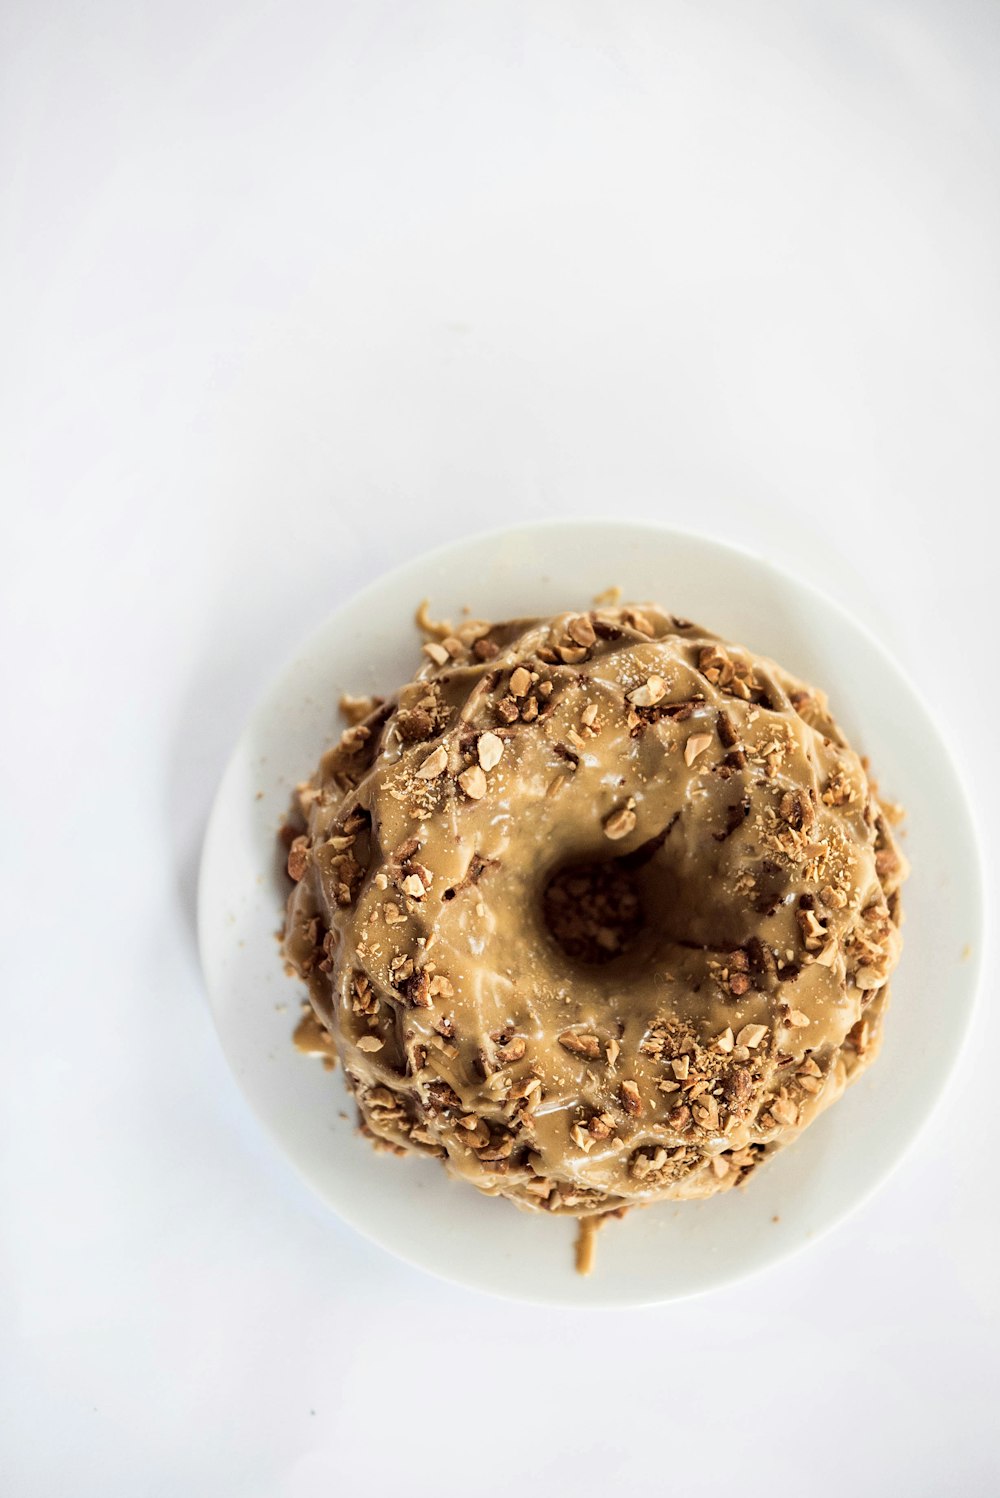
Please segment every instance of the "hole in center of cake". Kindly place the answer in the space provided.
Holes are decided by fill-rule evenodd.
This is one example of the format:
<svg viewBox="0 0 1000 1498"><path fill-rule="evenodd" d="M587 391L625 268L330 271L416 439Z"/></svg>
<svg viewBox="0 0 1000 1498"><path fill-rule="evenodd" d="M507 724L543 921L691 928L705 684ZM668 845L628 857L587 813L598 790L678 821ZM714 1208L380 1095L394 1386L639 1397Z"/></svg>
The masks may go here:
<svg viewBox="0 0 1000 1498"><path fill-rule="evenodd" d="M607 963L627 951L643 926L643 910L635 875L618 861L570 864L557 870L546 885L543 895L543 911L546 928L554 941L568 956L583 964L596 965Z"/></svg>

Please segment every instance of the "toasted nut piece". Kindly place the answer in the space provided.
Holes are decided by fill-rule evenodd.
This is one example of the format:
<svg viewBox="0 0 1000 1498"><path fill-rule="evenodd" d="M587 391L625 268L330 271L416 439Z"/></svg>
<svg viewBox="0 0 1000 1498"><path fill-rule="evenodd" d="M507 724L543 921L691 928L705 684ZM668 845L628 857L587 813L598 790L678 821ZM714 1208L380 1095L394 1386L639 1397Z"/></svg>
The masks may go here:
<svg viewBox="0 0 1000 1498"><path fill-rule="evenodd" d="M308 856L309 841L307 836L301 835L294 839L289 850L287 862L287 871L290 878L296 882L300 881L305 873L308 861Z"/></svg>
<svg viewBox="0 0 1000 1498"><path fill-rule="evenodd" d="M499 763L504 751L504 742L497 734L488 731L480 735L477 745L477 753L480 765L484 771L490 771Z"/></svg>
<svg viewBox="0 0 1000 1498"><path fill-rule="evenodd" d="M596 1035L568 1030L564 1032L558 1037L559 1043L568 1051L578 1056L595 1060L599 1059L601 1054L600 1041Z"/></svg>
<svg viewBox="0 0 1000 1498"><path fill-rule="evenodd" d="M509 682L509 691L514 697L519 698L525 696L531 686L531 677L529 671L523 666L517 666L512 673Z"/></svg>
<svg viewBox="0 0 1000 1498"><path fill-rule="evenodd" d="M804 1028L809 1026L810 1020L808 1016L801 1011L793 1008L789 1012L787 1018L787 1024L795 1028Z"/></svg>
<svg viewBox="0 0 1000 1498"><path fill-rule="evenodd" d="M363 1052L374 1053L382 1049L384 1045L384 1041L374 1036L363 1036L357 1042L357 1048Z"/></svg>
<svg viewBox="0 0 1000 1498"><path fill-rule="evenodd" d="M637 820L634 810L629 805L613 811L604 821L603 828L605 835L611 840L619 840L625 837L634 830Z"/></svg>
<svg viewBox="0 0 1000 1498"><path fill-rule="evenodd" d="M422 762L416 772L418 778L429 780L434 779L441 775L447 767L448 761L447 751L443 745L438 745Z"/></svg>
<svg viewBox="0 0 1000 1498"><path fill-rule="evenodd" d="M650 638L654 635L654 626L645 614L638 610L633 609L625 612L624 619L638 632Z"/></svg>
<svg viewBox="0 0 1000 1498"><path fill-rule="evenodd" d="M736 1036L736 1044L751 1049L756 1048L768 1033L767 1026L760 1024L748 1024L743 1027Z"/></svg>
<svg viewBox="0 0 1000 1498"><path fill-rule="evenodd" d="M473 800L479 800L485 795L487 788L487 781L483 770L479 764L471 766L458 776L458 782L467 796Z"/></svg>
<svg viewBox="0 0 1000 1498"><path fill-rule="evenodd" d="M450 657L448 651L440 644L434 641L425 643L422 647L423 652L438 666L442 666L447 663Z"/></svg>
<svg viewBox="0 0 1000 1498"><path fill-rule="evenodd" d="M687 741L684 752L685 764L690 768L695 761L712 744L712 736L708 734L694 734Z"/></svg>
<svg viewBox="0 0 1000 1498"><path fill-rule="evenodd" d="M777 1097L771 1100L771 1113L778 1122L790 1126L794 1125L798 1119L798 1108L794 1102L786 1098Z"/></svg>
<svg viewBox="0 0 1000 1498"><path fill-rule="evenodd" d="M641 1095L637 1084L631 1080L625 1080L620 1083L619 1093L623 1107L627 1113L633 1116L639 1116L643 1110Z"/></svg>
<svg viewBox="0 0 1000 1498"><path fill-rule="evenodd" d="M666 685L662 677L658 675L651 675L644 684L626 694L628 699L635 707L651 707L661 701L666 694Z"/></svg>
<svg viewBox="0 0 1000 1498"><path fill-rule="evenodd" d="M596 634L590 620L585 616L578 616L568 621L567 632L570 637L577 645L588 648L594 645L596 641Z"/></svg>

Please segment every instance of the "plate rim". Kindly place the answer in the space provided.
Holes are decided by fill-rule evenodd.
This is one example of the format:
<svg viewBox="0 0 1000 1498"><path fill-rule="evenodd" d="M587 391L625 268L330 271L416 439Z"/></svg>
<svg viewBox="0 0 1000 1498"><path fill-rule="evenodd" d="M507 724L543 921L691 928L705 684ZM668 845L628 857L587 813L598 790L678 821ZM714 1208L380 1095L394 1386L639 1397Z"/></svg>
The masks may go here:
<svg viewBox="0 0 1000 1498"><path fill-rule="evenodd" d="M197 947L207 1005L225 1063L267 1144L323 1206L364 1238L402 1262L441 1281L509 1302L582 1310L628 1310L673 1303L708 1295L772 1270L817 1243L863 1208L895 1173L921 1141L943 1105L965 1057L981 1006L987 932L987 870L965 769L904 664L872 629L825 589L751 547L695 528L644 520L584 516L537 519L472 531L404 560L338 600L338 604L301 637L257 693L251 711L244 717L215 787L203 837L197 874ZM949 769L967 843L974 861L968 882L976 897L969 915L972 933L968 963L968 999L961 1024L952 1034L951 1054L936 1078L921 1118L880 1169L847 1203L826 1215L806 1239L787 1242L761 1261L723 1272L713 1282L680 1289L623 1296L597 1293L585 1299L504 1287L430 1263L372 1229L348 1207L331 1201L284 1142L275 1126L249 1093L230 1058L209 971L208 875L228 778L239 766L244 742L269 701L302 658L322 639L345 611L364 607L365 602L420 570L428 569L465 549L528 534L609 530L655 537L660 544L676 537L727 553L732 559L761 566L780 580L817 598L828 611L860 635L880 665L893 673L933 732ZM567 1264L567 1280L579 1281Z"/></svg>

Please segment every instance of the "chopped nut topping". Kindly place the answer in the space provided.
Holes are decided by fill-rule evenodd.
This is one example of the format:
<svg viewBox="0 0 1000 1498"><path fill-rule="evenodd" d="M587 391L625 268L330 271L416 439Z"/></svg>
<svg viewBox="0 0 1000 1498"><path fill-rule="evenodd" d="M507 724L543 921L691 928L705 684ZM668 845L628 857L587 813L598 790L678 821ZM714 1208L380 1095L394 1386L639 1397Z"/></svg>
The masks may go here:
<svg viewBox="0 0 1000 1498"><path fill-rule="evenodd" d="M479 800L485 795L487 788L487 783L485 775L480 765L476 764L468 768L458 776L458 782L467 796L472 800Z"/></svg>
<svg viewBox="0 0 1000 1498"><path fill-rule="evenodd" d="M430 990L430 981L426 968L409 976L403 986L403 992L410 1006L416 1008L432 1008L432 1001Z"/></svg>
<svg viewBox="0 0 1000 1498"><path fill-rule="evenodd" d="M901 859L876 785L829 715L822 693L805 692L781 669L649 605L490 625L469 615L430 624L421 670L392 697L345 703L351 726L298 789L282 839L291 876L284 956L308 988L323 1026L339 1018L339 1052L368 1137L382 1149L440 1157L468 1181L537 1209L597 1220L642 1199L699 1197L736 1185L838 1093L878 1048L882 989L897 961ZM555 833L534 885L521 889L527 854L517 838L539 812ZM670 942L657 945L656 859L678 884ZM516 954L520 892L547 934ZM591 834L558 828L562 810L578 830L589 809Z"/></svg>
<svg viewBox="0 0 1000 1498"><path fill-rule="evenodd" d="M662 700L666 693L666 685L662 677L658 675L651 675L644 684L626 694L628 699L635 707L652 707Z"/></svg>
<svg viewBox="0 0 1000 1498"><path fill-rule="evenodd" d="M635 609L624 611L623 619L638 632L648 637L652 637L655 633L654 625L644 613Z"/></svg>
<svg viewBox="0 0 1000 1498"><path fill-rule="evenodd" d="M795 829L807 830L815 822L815 813L811 800L803 789L785 792L779 807L779 816Z"/></svg>
<svg viewBox="0 0 1000 1498"><path fill-rule="evenodd" d="M752 1073L745 1067L739 1067L729 1072L724 1079L723 1090L726 1102L730 1112L744 1117L753 1094L753 1082Z"/></svg>
<svg viewBox="0 0 1000 1498"><path fill-rule="evenodd" d="M694 734L687 741L684 752L685 763L688 767L692 766L697 758L707 749L711 746L712 738L711 734Z"/></svg>
<svg viewBox="0 0 1000 1498"><path fill-rule="evenodd" d="M492 732L485 732L478 738L477 752L480 765L484 771L490 771L499 763L504 751L504 744L502 739L496 734Z"/></svg>
<svg viewBox="0 0 1000 1498"><path fill-rule="evenodd" d="M565 1049L575 1055L589 1059L596 1060L600 1058L601 1052L600 1042L597 1036L589 1033L583 1033L567 1030L558 1037L559 1044Z"/></svg>
<svg viewBox="0 0 1000 1498"><path fill-rule="evenodd" d="M639 1116L642 1112L642 1101L640 1092L636 1082L629 1080L623 1080L618 1088L622 1104L626 1112L633 1116Z"/></svg>
<svg viewBox="0 0 1000 1498"><path fill-rule="evenodd" d="M739 1031L736 1037L736 1045L744 1046L751 1050L756 1048L768 1033L767 1026L760 1024L747 1024Z"/></svg>
<svg viewBox="0 0 1000 1498"><path fill-rule="evenodd" d="M363 721L383 702L382 698L369 695L355 696L346 693L341 696L338 704L339 710L350 726L355 726Z"/></svg>
<svg viewBox="0 0 1000 1498"><path fill-rule="evenodd" d="M730 716L724 711L720 711L717 715L716 721L717 731L722 744L728 749L736 747L739 741L737 732Z"/></svg>
<svg viewBox="0 0 1000 1498"><path fill-rule="evenodd" d="M771 1100L770 1110L773 1116L779 1123L794 1127L798 1120L798 1109L794 1102L787 1098L779 1096Z"/></svg>
<svg viewBox="0 0 1000 1498"><path fill-rule="evenodd" d="M444 745L439 745L425 758L417 769L416 774L419 778L427 780L435 779L446 770L448 762L448 754Z"/></svg>
<svg viewBox="0 0 1000 1498"><path fill-rule="evenodd" d="M287 864L287 871L290 878L298 883L304 875L308 864L308 856L309 840L307 836L302 835L296 837L292 843L288 853Z"/></svg>
<svg viewBox="0 0 1000 1498"><path fill-rule="evenodd" d="M596 642L596 634L590 619L585 616L578 616L568 621L567 632L572 640L578 645L587 648L592 647Z"/></svg>
<svg viewBox="0 0 1000 1498"><path fill-rule="evenodd" d="M631 805L627 805L612 812L604 821L603 828L605 835L611 840L620 840L629 835L634 829L637 823L637 817Z"/></svg>
<svg viewBox="0 0 1000 1498"><path fill-rule="evenodd" d="M427 739L431 736L434 730L434 721L429 710L418 707L408 711L402 711L397 715L396 726L401 739L405 742L415 742Z"/></svg>
<svg viewBox="0 0 1000 1498"><path fill-rule="evenodd" d="M840 771L836 771L829 779L821 797L822 801L829 806L840 806L853 800L855 795L855 789L846 775Z"/></svg>
<svg viewBox="0 0 1000 1498"><path fill-rule="evenodd" d="M708 646L700 648L697 667L709 681L723 687L731 683L735 674L733 664L726 652L715 646Z"/></svg>
<svg viewBox="0 0 1000 1498"><path fill-rule="evenodd" d="M827 934L825 926L817 918L813 909L801 909L796 912L796 918L801 930L806 949L812 951L816 950L824 944Z"/></svg>

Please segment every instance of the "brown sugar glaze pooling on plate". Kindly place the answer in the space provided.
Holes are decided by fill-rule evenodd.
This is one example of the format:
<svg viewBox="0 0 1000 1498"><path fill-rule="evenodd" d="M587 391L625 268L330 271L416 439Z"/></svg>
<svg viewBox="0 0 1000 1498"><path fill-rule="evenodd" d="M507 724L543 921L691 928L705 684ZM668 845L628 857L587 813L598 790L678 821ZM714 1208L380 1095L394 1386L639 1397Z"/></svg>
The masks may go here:
<svg viewBox="0 0 1000 1498"><path fill-rule="evenodd" d="M471 621L428 643L418 677L349 728L298 792L287 865L292 880L283 950L341 1058L367 1132L377 1144L439 1157L452 1174L525 1207L590 1217L661 1199L698 1198L731 1187L802 1130L874 1056L899 944L899 888L906 869L864 766L831 717L824 697L773 663L650 605L495 624Z"/></svg>

